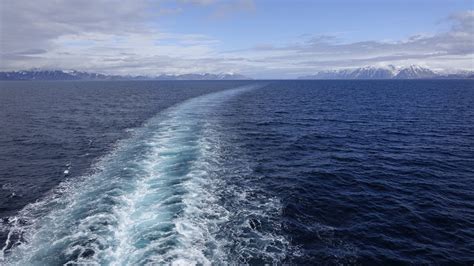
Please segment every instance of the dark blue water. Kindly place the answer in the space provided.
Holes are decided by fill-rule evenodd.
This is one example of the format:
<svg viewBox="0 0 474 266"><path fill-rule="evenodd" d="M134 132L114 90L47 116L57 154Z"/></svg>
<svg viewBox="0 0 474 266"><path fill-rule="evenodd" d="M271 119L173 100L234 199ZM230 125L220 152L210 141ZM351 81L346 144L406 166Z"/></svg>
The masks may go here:
<svg viewBox="0 0 474 266"><path fill-rule="evenodd" d="M387 263L422 264L473 264L474 257L474 82L469 80L422 80L416 81L283 81L259 82L0 82L0 214L3 219L1 263L18 265L33 264L95 263L116 265L158 263L277 263L364 264Z"/></svg>
<svg viewBox="0 0 474 266"><path fill-rule="evenodd" d="M1 81L0 86L0 179L2 186L0 193L0 218L8 217L27 204L35 200L65 178L64 170L69 170L69 176L79 176L91 171L90 166L99 157L112 149L118 139L127 138L131 129L139 127L148 119L164 109L190 98L209 93L238 86L245 82L71 82L67 81L49 82L9 82Z"/></svg>

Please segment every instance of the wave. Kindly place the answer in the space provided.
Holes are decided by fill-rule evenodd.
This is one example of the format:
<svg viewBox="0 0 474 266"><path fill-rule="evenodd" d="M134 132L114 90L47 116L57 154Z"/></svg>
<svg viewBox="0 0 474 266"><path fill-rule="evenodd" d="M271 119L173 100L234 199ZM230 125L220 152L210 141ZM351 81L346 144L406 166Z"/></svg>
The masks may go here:
<svg viewBox="0 0 474 266"><path fill-rule="evenodd" d="M3 224L1 229L8 232L8 237L2 249L0 263L11 265L45 264L49 265L70 264L141 265L161 263L183 264L246 263L257 260L266 263L274 263L283 260L288 243L281 230L278 217L281 211L281 204L278 199L258 192L247 180L252 174L252 160L245 157L245 152L234 146L227 140L230 133L220 126L217 113L225 101L239 94L262 86L252 85L200 96L168 109L150 120L142 127L135 130L132 138L121 141L113 152L102 158L94 174L65 181L41 200L28 205L16 215Z"/></svg>

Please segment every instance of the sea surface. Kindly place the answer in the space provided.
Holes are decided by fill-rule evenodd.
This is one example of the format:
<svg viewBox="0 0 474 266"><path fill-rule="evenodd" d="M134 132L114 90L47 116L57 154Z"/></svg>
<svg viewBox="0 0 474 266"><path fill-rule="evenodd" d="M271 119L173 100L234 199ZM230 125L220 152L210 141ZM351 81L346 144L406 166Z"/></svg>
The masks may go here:
<svg viewBox="0 0 474 266"><path fill-rule="evenodd" d="M343 264L450 264L473 265L474 255L474 80L329 81L130 81L122 82L47 81L0 82L0 265L58 265L69 264L134 265L169 263L179 264Z"/></svg>

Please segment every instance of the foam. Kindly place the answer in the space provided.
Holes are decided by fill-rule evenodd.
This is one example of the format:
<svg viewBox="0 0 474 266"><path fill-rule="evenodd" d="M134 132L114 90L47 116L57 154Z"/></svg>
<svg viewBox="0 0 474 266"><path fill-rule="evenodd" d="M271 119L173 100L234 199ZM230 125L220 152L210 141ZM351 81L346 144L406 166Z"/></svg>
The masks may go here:
<svg viewBox="0 0 474 266"><path fill-rule="evenodd" d="M233 157L223 157L226 138L227 132L220 132L213 111L226 100L257 86L249 86L198 97L171 108L147 122L143 128L134 130L131 138L120 142L114 152L103 158L97 166L98 170L95 174L64 182L41 201L28 205L16 216L9 219L8 226L9 234L1 255L0 262L13 265L38 264L63 264L69 262L88 264L108 264L115 265L164 263L178 265L244 262L254 256L273 262L280 261L289 243L279 231L276 219L282 206L278 200L263 194L248 187L239 186L238 181L244 180L251 170L250 161L241 151L233 150ZM229 158L239 158L229 163ZM261 225L266 220L269 224L265 226Z"/></svg>

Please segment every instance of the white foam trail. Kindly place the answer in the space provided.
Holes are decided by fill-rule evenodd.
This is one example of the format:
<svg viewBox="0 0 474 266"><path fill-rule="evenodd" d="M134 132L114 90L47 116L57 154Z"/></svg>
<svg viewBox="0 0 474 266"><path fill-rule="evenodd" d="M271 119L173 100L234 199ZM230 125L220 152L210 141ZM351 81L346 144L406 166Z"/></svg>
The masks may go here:
<svg viewBox="0 0 474 266"><path fill-rule="evenodd" d="M281 207L277 199L252 195L251 189L231 183L248 174L249 168L245 159L236 159L229 164L229 158L223 156L224 133L219 130L216 120L212 114L220 104L238 94L258 87L248 86L194 98L170 109L149 121L143 128L137 130L131 139L122 141L115 152L103 158L96 174L65 182L41 201L28 205L17 216L10 219L8 239L2 251L1 263L15 265L45 264L50 265L70 263L110 265L159 264L164 263L177 265L246 262L247 257L258 256L271 262L281 260L288 242L278 232L278 223L273 224L271 216L277 216ZM251 227L265 219L271 228L251 231Z"/></svg>

